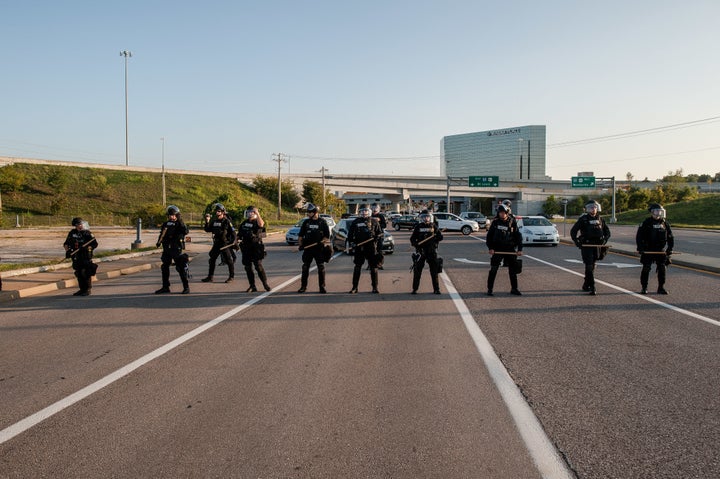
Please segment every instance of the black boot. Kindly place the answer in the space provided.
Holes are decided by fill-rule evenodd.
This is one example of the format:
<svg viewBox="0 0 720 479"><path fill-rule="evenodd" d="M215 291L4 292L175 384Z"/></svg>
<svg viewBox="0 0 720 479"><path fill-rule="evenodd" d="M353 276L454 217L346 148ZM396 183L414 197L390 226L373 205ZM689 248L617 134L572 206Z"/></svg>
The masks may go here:
<svg viewBox="0 0 720 479"><path fill-rule="evenodd" d="M359 265L355 265L353 273L352 284L352 288L349 293L354 294L358 292L358 286L361 273L361 266Z"/></svg>

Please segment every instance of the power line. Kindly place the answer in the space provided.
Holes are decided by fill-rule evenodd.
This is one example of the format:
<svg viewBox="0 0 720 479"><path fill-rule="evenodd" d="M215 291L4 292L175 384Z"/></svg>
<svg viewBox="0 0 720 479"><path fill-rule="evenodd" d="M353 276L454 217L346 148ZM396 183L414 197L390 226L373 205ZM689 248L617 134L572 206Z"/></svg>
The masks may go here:
<svg viewBox="0 0 720 479"><path fill-rule="evenodd" d="M607 141L657 133L696 126L703 124L712 123L720 120L720 116L717 116L704 119L681 123L659 127L616 134L604 136L557 143L547 145L547 149L578 145L597 142Z"/></svg>
<svg viewBox="0 0 720 479"><path fill-rule="evenodd" d="M293 159L318 160L325 161L385 161L412 161L434 159L440 159L439 155L430 156L408 157L328 157L312 156L289 154Z"/></svg>

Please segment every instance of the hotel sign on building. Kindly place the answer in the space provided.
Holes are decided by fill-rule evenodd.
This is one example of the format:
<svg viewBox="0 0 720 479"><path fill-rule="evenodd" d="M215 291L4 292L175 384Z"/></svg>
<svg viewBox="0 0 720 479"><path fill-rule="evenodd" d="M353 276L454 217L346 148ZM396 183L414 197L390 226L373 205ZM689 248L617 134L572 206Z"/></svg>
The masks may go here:
<svg viewBox="0 0 720 479"><path fill-rule="evenodd" d="M548 179L546 172L546 125L530 125L447 136L441 140L441 175L457 177L484 176L498 176L502 182L526 179L539 180Z"/></svg>

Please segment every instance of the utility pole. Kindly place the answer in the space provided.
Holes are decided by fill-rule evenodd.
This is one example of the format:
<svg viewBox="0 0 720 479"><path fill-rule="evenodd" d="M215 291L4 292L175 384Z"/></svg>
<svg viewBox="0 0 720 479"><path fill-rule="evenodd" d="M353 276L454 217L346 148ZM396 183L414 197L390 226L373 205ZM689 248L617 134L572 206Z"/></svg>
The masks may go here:
<svg viewBox="0 0 720 479"><path fill-rule="evenodd" d="M126 166L130 165L129 164L129 151L128 128L128 58L132 56L132 52L125 50L120 52L120 56L124 56L125 70L125 152Z"/></svg>
<svg viewBox="0 0 720 479"><path fill-rule="evenodd" d="M161 156L162 160L161 159L162 169L162 202L164 208L166 205L166 192L165 169L165 163L164 159L165 155L165 138L161 137L160 139L162 143L162 152Z"/></svg>
<svg viewBox="0 0 720 479"><path fill-rule="evenodd" d="M276 161L278 164L278 174L277 178L278 186L278 202L277 219L280 220L281 218L281 162L287 162L283 153L277 153L272 155L273 157L273 161Z"/></svg>
<svg viewBox="0 0 720 479"><path fill-rule="evenodd" d="M321 172L322 184L322 209L323 213L326 213L326 204L325 195L326 197L325 188L325 174L328 170L323 166L320 171Z"/></svg>

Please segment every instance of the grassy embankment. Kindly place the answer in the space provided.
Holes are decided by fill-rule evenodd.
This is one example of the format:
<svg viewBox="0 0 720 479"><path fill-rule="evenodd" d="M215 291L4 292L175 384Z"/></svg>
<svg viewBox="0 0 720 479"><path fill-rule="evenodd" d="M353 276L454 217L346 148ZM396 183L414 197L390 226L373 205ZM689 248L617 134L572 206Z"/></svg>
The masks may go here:
<svg viewBox="0 0 720 479"><path fill-rule="evenodd" d="M686 227L712 229L716 229L720 228L720 195L716 194L704 195L697 199L671 204L663 205L666 210L667 219L670 224L676 227ZM617 219L619 224L639 224L650 215L647 210L634 210L618 214Z"/></svg>
<svg viewBox="0 0 720 479"><path fill-rule="evenodd" d="M78 216L90 219L91 226L134 226L136 217L159 216L158 221L164 221L162 202L162 178L160 173L97 169L80 167L15 163L0 169L0 178L3 186L2 201L3 212L0 227L11 228L15 226L17 217L21 219L21 226L67 226L71 217ZM290 224L297 220L297 212L288 209L282 212L281 219L277 221L277 205L258 195L249 187L238 182L232 178L214 176L169 174L165 175L167 204L178 205L188 225L199 225L206 207L223 195L228 196L224 202L229 210L254 205L258 207L271 224Z"/></svg>

